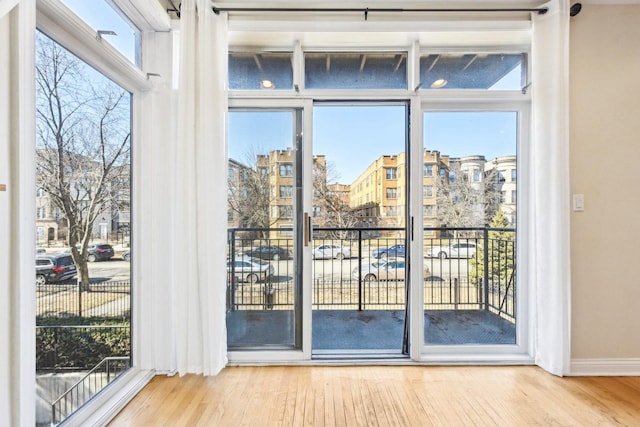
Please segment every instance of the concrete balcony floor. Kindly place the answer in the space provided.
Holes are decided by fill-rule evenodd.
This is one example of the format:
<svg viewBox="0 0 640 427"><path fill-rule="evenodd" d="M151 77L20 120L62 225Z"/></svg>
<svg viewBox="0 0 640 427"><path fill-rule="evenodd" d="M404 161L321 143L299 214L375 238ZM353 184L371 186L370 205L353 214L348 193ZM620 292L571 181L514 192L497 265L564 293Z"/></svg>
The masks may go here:
<svg viewBox="0 0 640 427"><path fill-rule="evenodd" d="M404 310L313 310L312 348L315 356L327 353L338 354L342 352L365 351L369 354L392 355L401 353L404 324ZM424 316L424 338L426 344L443 345L484 344L514 344L516 336L514 324L486 310L428 310ZM245 348L264 345L271 346L293 346L294 317L292 311L278 310L245 310L228 312L227 317L228 341L231 350L235 345Z"/></svg>

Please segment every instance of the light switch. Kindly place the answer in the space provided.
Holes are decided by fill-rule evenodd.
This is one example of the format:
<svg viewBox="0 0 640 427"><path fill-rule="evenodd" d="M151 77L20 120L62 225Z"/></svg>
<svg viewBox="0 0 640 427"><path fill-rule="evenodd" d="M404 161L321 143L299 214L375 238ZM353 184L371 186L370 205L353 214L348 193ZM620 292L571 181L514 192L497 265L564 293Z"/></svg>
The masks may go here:
<svg viewBox="0 0 640 427"><path fill-rule="evenodd" d="M582 194L574 194L573 197L573 211L576 212L580 212L584 211L585 206L584 205L584 195Z"/></svg>

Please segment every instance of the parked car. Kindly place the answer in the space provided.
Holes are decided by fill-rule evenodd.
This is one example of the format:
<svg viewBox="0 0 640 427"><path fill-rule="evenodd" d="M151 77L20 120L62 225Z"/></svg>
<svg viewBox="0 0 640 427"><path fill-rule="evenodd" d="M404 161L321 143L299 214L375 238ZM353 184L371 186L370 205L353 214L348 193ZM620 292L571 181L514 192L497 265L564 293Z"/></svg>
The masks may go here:
<svg viewBox="0 0 640 427"><path fill-rule="evenodd" d="M270 245L265 245L256 247L244 252L243 254L253 258L257 258L265 260L272 260L277 261L281 259L285 260L290 258L291 254L288 249L283 248L278 246Z"/></svg>
<svg viewBox="0 0 640 427"><path fill-rule="evenodd" d="M111 259L114 255L114 250L112 246L108 244L89 244L87 254L87 261L92 262L107 260ZM66 248L59 252L62 254L70 254L70 248ZM76 245L77 249L79 250L81 249L80 245Z"/></svg>
<svg viewBox="0 0 640 427"><path fill-rule="evenodd" d="M124 250L121 255L123 260L125 261L130 262L131 258L131 254L129 249L125 250Z"/></svg>
<svg viewBox="0 0 640 427"><path fill-rule="evenodd" d="M59 282L73 278L77 274L76 267L71 256L62 254L53 254L49 255L38 255L36 258L36 285L43 285L47 283Z"/></svg>
<svg viewBox="0 0 640 427"><path fill-rule="evenodd" d="M405 257L405 244L398 244L389 247L383 248L379 248L373 251L371 255L375 258L388 257Z"/></svg>
<svg viewBox="0 0 640 427"><path fill-rule="evenodd" d="M373 262L362 265L360 272L357 267L352 271L352 277L357 280L361 278L366 281L386 280L401 281L405 281L405 276L406 262L405 258L397 257L399 258L392 258L380 259ZM424 277L427 278L431 275L429 267L425 265L424 268Z"/></svg>
<svg viewBox="0 0 640 427"><path fill-rule="evenodd" d="M87 261L92 262L98 261L107 260L111 259L114 255L114 250L112 246L108 244L90 244L88 247Z"/></svg>
<svg viewBox="0 0 640 427"><path fill-rule="evenodd" d="M471 258L475 255L476 251L476 244L469 242L460 242L445 246L434 246L429 249L427 253L428 257L444 259L449 258Z"/></svg>
<svg viewBox="0 0 640 427"><path fill-rule="evenodd" d="M312 259L338 259L340 260L351 257L351 248L345 247L335 244L324 244L315 248L312 252Z"/></svg>
<svg viewBox="0 0 640 427"><path fill-rule="evenodd" d="M227 261L227 270L229 275L234 277L243 282L255 283L259 281L264 281L274 274L274 268L270 263L257 259L250 259L246 257L241 257L233 261Z"/></svg>

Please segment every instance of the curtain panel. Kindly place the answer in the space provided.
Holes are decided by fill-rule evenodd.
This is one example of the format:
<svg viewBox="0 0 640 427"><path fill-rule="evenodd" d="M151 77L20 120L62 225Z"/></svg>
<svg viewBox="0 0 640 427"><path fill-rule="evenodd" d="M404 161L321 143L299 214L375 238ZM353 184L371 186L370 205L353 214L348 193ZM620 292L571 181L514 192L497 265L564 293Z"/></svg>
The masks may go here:
<svg viewBox="0 0 640 427"><path fill-rule="evenodd" d="M556 375L568 375L570 355L570 234L569 202L570 198L569 175L569 5L567 0L554 0L544 5L550 9L546 14L533 16L532 59L533 63L532 84L532 142L530 168L532 172L531 189L531 205L529 229L533 240L529 250L530 283L534 284L533 307L535 327L535 362L544 369Z"/></svg>
<svg viewBox="0 0 640 427"><path fill-rule="evenodd" d="M227 98L226 88L227 28L227 16L214 14L209 0L186 0L182 2L181 15L178 106L178 136L175 157L177 175L175 201L177 227L174 232L178 266L174 279L175 322L176 370L181 375L189 373L216 375L226 364L226 326L225 322L226 268L226 228L227 170L226 136Z"/></svg>

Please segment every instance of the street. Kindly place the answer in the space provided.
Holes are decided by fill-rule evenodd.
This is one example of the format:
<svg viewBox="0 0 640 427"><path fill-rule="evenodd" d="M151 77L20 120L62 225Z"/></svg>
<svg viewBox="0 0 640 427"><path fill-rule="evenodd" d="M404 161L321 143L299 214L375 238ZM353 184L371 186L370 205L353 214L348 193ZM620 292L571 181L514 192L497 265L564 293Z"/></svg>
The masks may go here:
<svg viewBox="0 0 640 427"><path fill-rule="evenodd" d="M110 260L88 263L89 274L92 281L130 281L130 263L118 258L114 258Z"/></svg>

